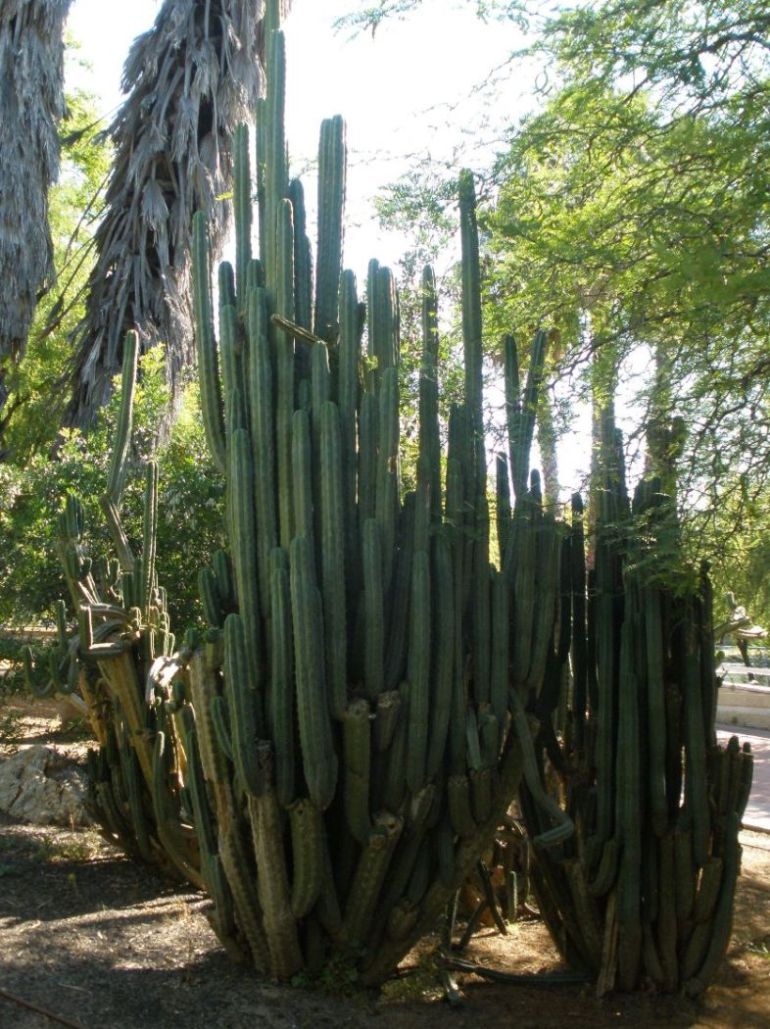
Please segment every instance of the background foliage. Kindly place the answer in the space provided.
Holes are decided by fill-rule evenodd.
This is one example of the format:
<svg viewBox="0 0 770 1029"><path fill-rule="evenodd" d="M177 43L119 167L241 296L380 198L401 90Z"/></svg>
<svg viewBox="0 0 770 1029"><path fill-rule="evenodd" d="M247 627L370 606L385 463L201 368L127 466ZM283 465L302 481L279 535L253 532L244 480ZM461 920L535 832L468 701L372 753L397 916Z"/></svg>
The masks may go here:
<svg viewBox="0 0 770 1029"><path fill-rule="evenodd" d="M143 358L136 398L133 461L135 471L126 488L124 525L132 544L140 542L143 483L142 462L155 455L159 464L158 566L160 582L168 588L173 627L179 631L199 618L196 571L222 542L222 483L210 460L204 438L196 386L189 386L169 437L158 447L161 426L167 412L168 392L164 381L162 348L156 348ZM0 555L0 622L20 625L43 616L51 618L56 600L67 595L56 549L57 516L68 493L77 494L85 508L93 557L113 554L98 500L104 491L120 397L119 389L91 432L85 435L79 430L62 430L61 442L53 459L46 451L33 454L24 466L0 464L0 531L6 543Z"/></svg>
<svg viewBox="0 0 770 1029"><path fill-rule="evenodd" d="M19 465L55 441L66 403L71 355L71 333L82 316L83 308L82 292L92 263L91 250L93 231L101 210L101 192L111 157L110 147L98 136L96 99L83 90L67 94L67 115L59 126L62 143L61 170L58 182L51 189L49 199L49 219L54 249L55 287L40 298L23 360L15 367L8 383L10 416L3 441L8 453L7 460ZM76 59L76 48L71 42L68 48L68 60Z"/></svg>
<svg viewBox="0 0 770 1029"><path fill-rule="evenodd" d="M627 429L629 453L657 468L678 491L688 554L710 560L718 595L731 589L756 619L770 625L770 507L770 357L770 198L765 181L770 147L770 14L759 0L592 0L562 4L513 0L460 0L489 22L512 21L524 32L525 51L511 54L512 69L523 55L540 62L538 105L531 115L512 125L493 165L476 169L482 179L488 400L499 405L500 336L511 329L525 341L540 324L550 329L550 403L540 419L539 435L547 486L559 473L549 439L574 433L576 412L605 405L617 394L617 413ZM110 154L93 136L94 108L90 97L70 96L68 121L61 127L65 171L51 198L59 284L56 292L42 299L28 350L10 390L14 411L6 435L11 457L0 468L0 526L6 537L0 560L0 620L24 620L48 608L61 589L47 522L71 487L91 506L102 485L112 409L88 437L64 432L50 462L64 403L70 348L68 333L82 315L78 294L90 268L90 243ZM179 420L160 455L163 486L160 571L183 620L194 617L195 561L218 537L221 484L213 476L197 428L194 393L188 390ZM379 216L415 240L401 267L402 322L406 339L419 339L420 272L455 232L455 170L417 163L409 174L381 194ZM354 30L387 31L388 18L407 18L422 0L363 0L339 24ZM149 398L162 386L145 365L147 397L137 455L155 447L158 414ZM402 411L407 424L415 422L418 355L406 345ZM442 326L442 365L457 369L457 328L451 317ZM441 281L445 310L458 291L454 271ZM450 374L442 400L444 417L461 381ZM490 410L488 429L493 432L499 417Z"/></svg>
<svg viewBox="0 0 770 1029"><path fill-rule="evenodd" d="M626 432L629 456L657 471L678 495L689 556L710 560L718 594L733 589L754 616L770 626L769 566L762 542L770 532L770 514L766 502L770 477L770 411L768 345L770 332L770 201L764 172L770 155L770 18L765 4L730 0L593 0L563 5L494 2L473 5L487 19L512 19L529 33L526 49L511 55L512 68L526 55L542 66L538 109L508 129L508 139L492 166L478 170L485 179L486 324L488 353L494 357L504 331L526 338L541 324L550 330L551 409L539 426L543 462L547 467L550 426L563 437L575 431L575 416L582 404L597 411L614 400ZM418 164L380 200L380 217L387 223L414 234L413 261L432 256L452 232L453 174ZM389 16L407 17L421 0L363 5L344 22L350 27L385 31Z"/></svg>

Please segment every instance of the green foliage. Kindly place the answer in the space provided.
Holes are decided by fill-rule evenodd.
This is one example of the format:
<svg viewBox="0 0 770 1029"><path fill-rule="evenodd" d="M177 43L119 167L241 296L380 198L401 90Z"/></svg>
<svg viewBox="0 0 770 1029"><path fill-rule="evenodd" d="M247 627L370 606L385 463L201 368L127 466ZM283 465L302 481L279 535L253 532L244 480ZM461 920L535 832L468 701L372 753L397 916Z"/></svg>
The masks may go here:
<svg viewBox="0 0 770 1029"><path fill-rule="evenodd" d="M711 110L741 95L749 104L757 100L767 73L768 39L770 16L763 0L648 0L636 4L626 0L594 0L585 4L575 4L549 21L539 50L554 57L577 78L616 82L630 76L633 90L653 88L660 104L681 114L683 105Z"/></svg>
<svg viewBox="0 0 770 1029"><path fill-rule="evenodd" d="M347 28L356 31L371 30L373 35L382 23L392 18L402 18L421 7L423 0L379 0L376 5L360 0L360 9L338 18L335 24L337 28ZM484 20L512 20L523 26L529 23L531 12L527 0L470 0L478 17Z"/></svg>
<svg viewBox="0 0 770 1029"><path fill-rule="evenodd" d="M488 175L482 231L487 250L485 316L488 351L505 332L528 335L541 323L553 331L549 373L558 383L559 406L551 422L560 433L570 432L576 400L606 407L623 379L622 405L635 411L636 424L628 446L646 451L649 470L661 475L669 492L677 488L684 514L683 537L691 557L713 560L717 583L742 582L759 610L765 610L760 540L767 529L762 506L751 499L766 493L770 475L767 338L770 333L770 206L762 172L768 162L767 108L770 90L767 5L755 2L660 0L633 5L627 0L592 0L554 13L543 4L528 4L529 28L538 33L527 52L546 67L540 82L540 109L511 131L509 143ZM379 211L389 224L415 232L417 252L446 244L448 180L435 170L418 166L385 193ZM548 489L547 446L549 408L543 404L538 430Z"/></svg>
<svg viewBox="0 0 770 1029"><path fill-rule="evenodd" d="M695 115L664 131L649 104L592 84L570 87L557 95L540 115L526 123L498 165L499 201L487 221L493 251L499 259L491 288L503 302L494 306L501 322L520 324L545 316L564 335L571 363L599 347L613 347L616 357L641 344L670 353L675 381L668 383L673 396L679 383L691 393L698 384L684 381L694 374L708 376L708 388L736 389L754 368L767 325L768 268L761 260L761 240L769 213L758 175L766 143L739 126L715 126Z"/></svg>
<svg viewBox="0 0 770 1029"><path fill-rule="evenodd" d="M71 436L64 440L54 464L46 454L32 457L24 469L9 465L0 465L0 525L5 543L0 560L0 620L13 625L20 625L40 617L51 617L55 600L64 594L64 586L55 551L55 526L63 495L72 489L94 498L100 475L92 472L91 460L102 456L92 451L88 453L89 465L85 465L86 443L81 437Z"/></svg>
<svg viewBox="0 0 770 1029"><path fill-rule="evenodd" d="M112 554L98 499L104 492L120 398L118 390L87 437L78 430L64 430L55 457L42 453L33 454L24 467L0 464L0 531L7 542L0 557L0 622L18 625L42 617L52 617L55 602L66 594L56 547L57 516L68 493L80 498L85 509L94 559ZM162 348L156 348L142 359L142 379L137 389L135 423L131 464L137 469L157 452L160 472L160 514L158 528L158 565L161 579L169 588L173 624L182 627L200 617L195 588L197 569L220 543L222 485L207 456L196 389L188 388L178 417L166 441L158 448L158 440L167 409L168 392L164 382ZM125 495L125 525L130 540L140 541L143 479L140 473L130 476Z"/></svg>
<svg viewBox="0 0 770 1029"><path fill-rule="evenodd" d="M168 603L172 626L180 633L187 626L200 621L202 613L196 587L198 569L209 563L215 550L222 546L224 537L223 528L224 486L222 478L215 469L207 448L200 413L200 405L197 387L192 385L185 391L181 408L167 441L158 452L160 482L159 487L157 539L157 558L160 582L168 589Z"/></svg>
<svg viewBox="0 0 770 1029"><path fill-rule="evenodd" d="M22 659L22 651L24 644L18 641L15 637L11 637L0 635L0 661L15 664L20 664Z"/></svg>
<svg viewBox="0 0 770 1029"><path fill-rule="evenodd" d="M21 724L20 715L15 711L2 712L0 708L0 746L6 748L15 748L18 743L20 743L24 735L24 729Z"/></svg>
<svg viewBox="0 0 770 1029"><path fill-rule="evenodd" d="M710 563L715 597L720 598L732 591L741 605L745 606L753 622L765 628L770 628L770 521L770 489L765 482L758 487L750 476L725 475L720 479L718 491L712 502L695 511L685 524L685 541L688 551L705 554ZM723 606L717 609L717 621L729 613Z"/></svg>
<svg viewBox="0 0 770 1029"><path fill-rule="evenodd" d="M18 639L6 636L0 636L0 662L6 665L0 677L0 698L5 699L21 693L29 693L24 670L23 651L25 644Z"/></svg>
<svg viewBox="0 0 770 1029"><path fill-rule="evenodd" d="M536 49L554 62L559 82L539 113L524 122L494 170L500 194L485 223L496 262L490 286L490 314L502 327L546 319L560 333L563 373L592 369L576 379L584 394L597 389L597 379L612 391L622 361L635 377L625 387L624 403L636 402L640 413L638 435L645 437L648 466L662 476L669 492L677 487L686 517L682 530L691 556L713 558L718 583L743 582L757 596L756 577L764 577L756 543L767 527L762 508L750 499L766 492L770 472L766 341L770 330L770 206L761 171L768 161L767 106L770 86L765 5L669 0L640 5L607 0L566 13L547 24Z"/></svg>

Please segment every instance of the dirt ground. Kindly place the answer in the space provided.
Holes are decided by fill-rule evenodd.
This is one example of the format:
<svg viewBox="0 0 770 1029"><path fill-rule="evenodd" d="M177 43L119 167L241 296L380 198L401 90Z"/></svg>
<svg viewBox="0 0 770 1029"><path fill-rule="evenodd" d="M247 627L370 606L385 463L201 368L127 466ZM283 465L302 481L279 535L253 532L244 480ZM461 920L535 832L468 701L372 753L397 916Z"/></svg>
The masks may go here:
<svg viewBox="0 0 770 1029"><path fill-rule="evenodd" d="M379 1026L383 1029L456 1029L507 1027L675 1027L770 1027L770 835L743 833L743 871L738 894L734 938L720 977L699 1003L649 994L596 1000L588 986L535 984L523 986L499 985L457 972L463 1002L454 1009L447 1004L430 952L436 941L428 941L405 959L400 976L376 995L356 990L355 985L332 980L317 988L285 987L258 981L248 969L233 965L222 951L205 917L206 897L187 888L173 887L104 843L93 830L74 831L25 825L0 814L0 1026L21 1029L67 1025L90 1029L129 1029L151 1027L198 1029L284 1029ZM520 973L554 972L562 966L542 924L532 921L512 924L506 937L486 930L473 939L466 956L485 965ZM49 742L80 752L84 745L57 731L55 719L38 714L16 720L17 742Z"/></svg>

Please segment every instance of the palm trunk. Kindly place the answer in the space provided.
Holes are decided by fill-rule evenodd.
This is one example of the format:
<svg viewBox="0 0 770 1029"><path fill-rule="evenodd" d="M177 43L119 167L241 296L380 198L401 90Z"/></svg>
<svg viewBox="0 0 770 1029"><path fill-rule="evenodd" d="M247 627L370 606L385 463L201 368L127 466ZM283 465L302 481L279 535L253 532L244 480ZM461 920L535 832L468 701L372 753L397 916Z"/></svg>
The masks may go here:
<svg viewBox="0 0 770 1029"><path fill-rule="evenodd" d="M14 367L23 354L39 295L50 287L53 280L53 246L48 224L48 189L58 175L60 146L57 128L65 109L63 90L63 25L72 0L3 0L0 6L0 124L2 128L2 159L0 163L0 455L8 413L4 411Z"/></svg>

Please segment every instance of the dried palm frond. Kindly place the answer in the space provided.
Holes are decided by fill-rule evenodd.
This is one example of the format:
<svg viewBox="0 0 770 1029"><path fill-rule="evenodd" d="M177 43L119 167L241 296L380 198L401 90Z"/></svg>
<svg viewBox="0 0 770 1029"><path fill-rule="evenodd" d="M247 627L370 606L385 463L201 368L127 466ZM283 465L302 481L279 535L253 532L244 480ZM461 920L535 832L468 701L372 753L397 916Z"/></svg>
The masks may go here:
<svg viewBox="0 0 770 1029"><path fill-rule="evenodd" d="M48 224L48 189L58 175L60 149L57 126L65 111L63 91L63 25L72 0L2 0L0 7L0 417L7 396L3 382L9 364L17 362L23 353L38 298L53 282L53 247Z"/></svg>
<svg viewBox="0 0 770 1029"><path fill-rule="evenodd" d="M71 424L87 424L109 396L112 380L121 367L123 337L129 329L137 329L144 350L161 341L167 345L167 376L173 395L177 394L183 367L193 361L189 260L192 216L197 209L210 210L212 246L219 250L225 234L229 206L216 199L229 187L231 168L230 138L237 124L252 112L261 87L260 55L263 0L165 0L153 27L135 40L124 67L123 88L128 95L109 130L115 149L114 164L106 194L105 214L96 234L96 260L89 283L85 316L76 335L73 399L66 420Z"/></svg>

